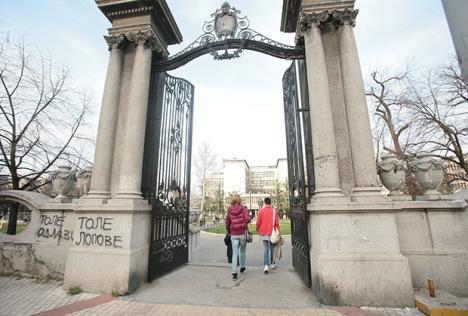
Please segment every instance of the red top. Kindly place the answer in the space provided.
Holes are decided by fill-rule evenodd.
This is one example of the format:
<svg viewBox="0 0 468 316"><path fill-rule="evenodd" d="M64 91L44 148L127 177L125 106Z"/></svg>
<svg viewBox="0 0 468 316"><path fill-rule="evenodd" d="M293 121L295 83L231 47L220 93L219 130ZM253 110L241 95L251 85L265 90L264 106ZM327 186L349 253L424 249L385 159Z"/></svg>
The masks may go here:
<svg viewBox="0 0 468 316"><path fill-rule="evenodd" d="M256 229L258 234L261 235L271 235L273 227L273 209L275 212L275 226L278 230L280 229L278 211L275 209L270 205L265 205L261 210L260 208L258 215L256 223Z"/></svg>

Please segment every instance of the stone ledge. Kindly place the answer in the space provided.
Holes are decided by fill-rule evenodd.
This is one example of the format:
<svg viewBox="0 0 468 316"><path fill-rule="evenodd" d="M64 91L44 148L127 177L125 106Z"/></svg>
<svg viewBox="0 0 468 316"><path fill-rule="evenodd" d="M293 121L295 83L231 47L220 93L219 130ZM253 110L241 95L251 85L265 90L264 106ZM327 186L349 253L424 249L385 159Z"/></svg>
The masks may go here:
<svg viewBox="0 0 468 316"><path fill-rule="evenodd" d="M94 212L111 213L147 213L151 211L152 207L146 200L120 200L112 199L114 200L109 200L107 204L77 204L75 207L75 213L84 213L88 212L90 213Z"/></svg>
<svg viewBox="0 0 468 316"><path fill-rule="evenodd" d="M332 254L322 253L318 256L319 260L334 261L350 261L348 260L357 261L406 261L407 259L403 255L399 255L392 253L387 254L383 253L358 253L352 254L354 253L338 254Z"/></svg>
<svg viewBox="0 0 468 316"><path fill-rule="evenodd" d="M385 202L357 202L335 203L321 203L319 204L311 203L307 205L308 212L313 213L362 213L378 213L408 211L429 211L452 212L456 211L458 212L463 211L468 207L468 203L462 200L442 201L389 201Z"/></svg>
<svg viewBox="0 0 468 316"><path fill-rule="evenodd" d="M130 256L142 252L149 251L151 245L147 244L148 245L141 246L137 248L131 248L133 249L125 248L120 248L118 249L114 248L92 247L79 247L76 246L68 248L70 253L79 253L94 254L116 256Z"/></svg>

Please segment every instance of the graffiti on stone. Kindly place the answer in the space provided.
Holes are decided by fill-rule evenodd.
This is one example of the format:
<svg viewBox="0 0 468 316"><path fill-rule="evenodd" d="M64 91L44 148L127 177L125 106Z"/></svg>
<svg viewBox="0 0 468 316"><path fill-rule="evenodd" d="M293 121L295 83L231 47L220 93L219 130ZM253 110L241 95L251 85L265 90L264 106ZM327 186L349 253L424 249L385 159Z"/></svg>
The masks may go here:
<svg viewBox="0 0 468 316"><path fill-rule="evenodd" d="M118 248L122 248L122 236L113 234L112 231L112 227L114 219L111 217L94 217L82 216L77 218L78 222L79 232L74 235L73 230L65 229L63 228L66 221L66 216L62 215L40 215L40 226L37 232L37 236L45 239L73 241L78 246L92 246Z"/></svg>
<svg viewBox="0 0 468 316"><path fill-rule="evenodd" d="M90 217L82 216L78 218L80 230L75 242L76 245L87 246L100 246L118 248L122 248L122 236L113 234L112 231L113 218L109 217Z"/></svg>
<svg viewBox="0 0 468 316"><path fill-rule="evenodd" d="M60 240L60 239L73 241L73 230L63 229L66 217L63 215L54 215L50 216L46 215L40 215L40 226L37 232L37 236L42 238L49 239L54 239Z"/></svg>

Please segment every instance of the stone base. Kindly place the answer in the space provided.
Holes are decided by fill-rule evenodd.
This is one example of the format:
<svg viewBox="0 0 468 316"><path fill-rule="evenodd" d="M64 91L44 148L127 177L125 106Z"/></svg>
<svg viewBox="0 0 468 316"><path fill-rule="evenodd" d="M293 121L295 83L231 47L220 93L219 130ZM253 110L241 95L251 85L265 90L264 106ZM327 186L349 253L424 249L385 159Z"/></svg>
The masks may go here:
<svg viewBox="0 0 468 316"><path fill-rule="evenodd" d="M128 293L134 291L147 281L150 225L151 221L150 212L151 206L143 203L136 205L109 200L109 203L99 205L77 204L77 218L74 229L73 242L68 254L65 271L64 282L64 288L79 286L83 291L109 293L114 290L120 293Z"/></svg>
<svg viewBox="0 0 468 316"><path fill-rule="evenodd" d="M387 200L387 198L386 197L382 195L381 190L379 187L357 187L352 190L351 196L351 200L354 202L383 202Z"/></svg>
<svg viewBox="0 0 468 316"><path fill-rule="evenodd" d="M400 255L387 256L383 255L345 255L311 254L315 260L311 263L313 268L312 287L315 294L324 304L331 305L365 306L414 307L414 299L410 273L407 259Z"/></svg>
<svg viewBox="0 0 468 316"><path fill-rule="evenodd" d="M148 256L149 244L139 249L127 250L123 249L119 250L111 249L99 250L95 249L93 250L78 248L71 248L68 255L64 281L64 288L66 289L79 286L83 291L97 293L104 293L111 294L113 290L117 291L122 294L134 292L147 281Z"/></svg>
<svg viewBox="0 0 468 316"><path fill-rule="evenodd" d="M388 306L395 307L414 306L414 300L410 272L407 259L401 255L395 217L391 203L351 203L344 203L308 205L311 252L312 289L317 297L325 304L329 305Z"/></svg>
<svg viewBox="0 0 468 316"><path fill-rule="evenodd" d="M325 189L319 189L315 191L313 196L312 199L312 203L331 203L346 202L350 201L350 198L342 193L341 189L337 188L327 188Z"/></svg>
<svg viewBox="0 0 468 316"><path fill-rule="evenodd" d="M407 257L410 265L412 280L414 287L421 288L426 287L427 278L433 279L436 288L444 290L459 296L468 296L468 210L462 207L467 203L460 201L443 201L423 202L417 201L409 204L418 206L419 204L440 205L439 209L432 211L428 208L419 208L404 212L399 212L396 216L402 254ZM460 206L457 211L456 205Z"/></svg>

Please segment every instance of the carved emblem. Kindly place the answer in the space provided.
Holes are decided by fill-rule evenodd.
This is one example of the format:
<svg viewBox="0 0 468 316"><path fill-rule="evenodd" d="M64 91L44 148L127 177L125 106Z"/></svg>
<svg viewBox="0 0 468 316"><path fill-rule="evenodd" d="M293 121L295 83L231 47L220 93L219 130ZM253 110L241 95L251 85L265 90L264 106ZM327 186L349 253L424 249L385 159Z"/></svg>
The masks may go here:
<svg viewBox="0 0 468 316"><path fill-rule="evenodd" d="M241 12L231 7L226 1L221 7L221 9L218 9L215 13L214 30L218 38L233 36L236 34L237 28L237 21L236 14Z"/></svg>

